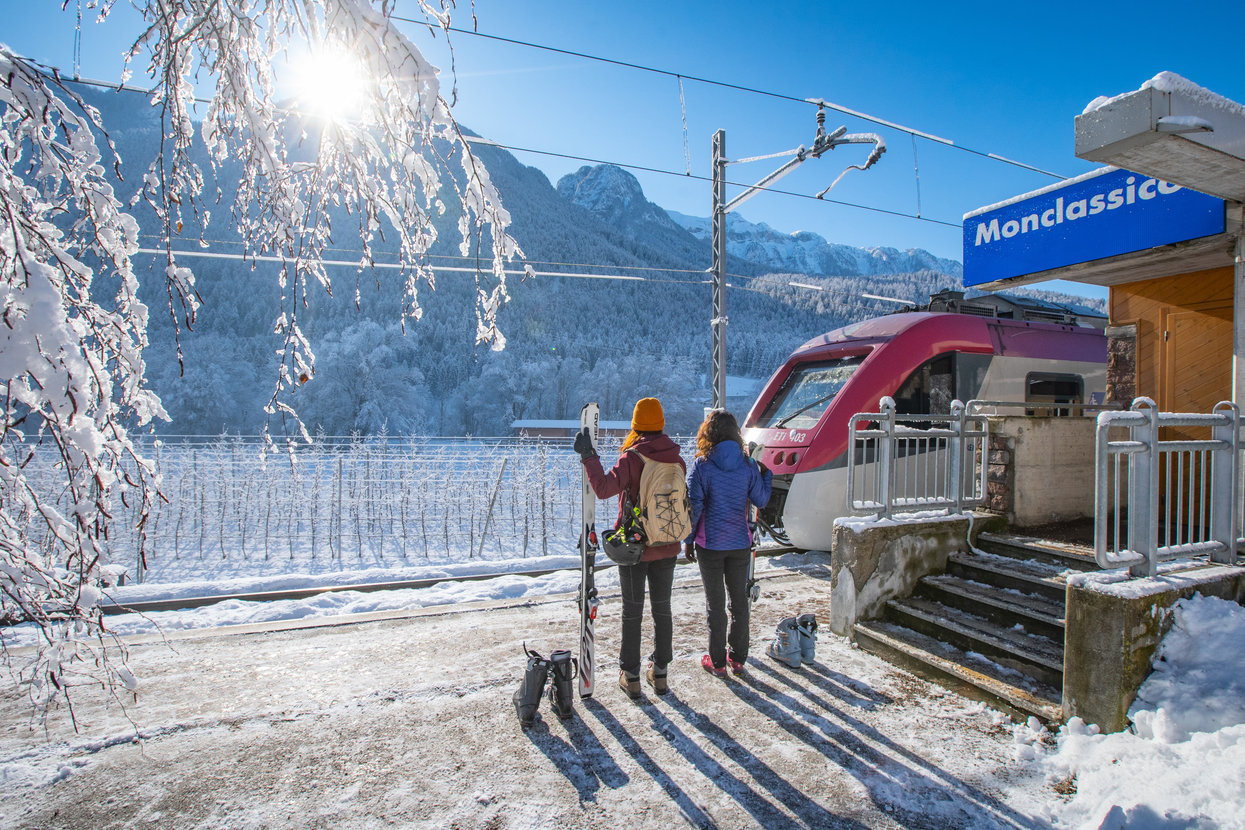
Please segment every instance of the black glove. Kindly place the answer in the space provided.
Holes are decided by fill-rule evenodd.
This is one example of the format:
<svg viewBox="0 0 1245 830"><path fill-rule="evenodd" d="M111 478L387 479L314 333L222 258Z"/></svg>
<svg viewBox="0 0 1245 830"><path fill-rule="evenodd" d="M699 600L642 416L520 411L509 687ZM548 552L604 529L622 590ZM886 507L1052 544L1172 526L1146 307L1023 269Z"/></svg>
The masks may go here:
<svg viewBox="0 0 1245 830"><path fill-rule="evenodd" d="M696 563L695 544L686 541L683 545L683 551L685 556L689 562Z"/></svg>
<svg viewBox="0 0 1245 830"><path fill-rule="evenodd" d="M580 455L581 461L597 456L591 440L589 429L585 427L580 430L575 436L573 445L573 449Z"/></svg>

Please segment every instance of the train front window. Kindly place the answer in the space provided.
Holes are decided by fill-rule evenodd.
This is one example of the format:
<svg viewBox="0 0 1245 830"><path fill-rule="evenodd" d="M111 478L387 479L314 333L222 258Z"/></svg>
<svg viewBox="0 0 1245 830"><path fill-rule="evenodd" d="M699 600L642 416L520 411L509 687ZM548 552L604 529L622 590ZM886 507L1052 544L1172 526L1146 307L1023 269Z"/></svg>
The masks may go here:
<svg viewBox="0 0 1245 830"><path fill-rule="evenodd" d="M762 428L784 428L807 429L815 426L833 399L846 384L863 361L866 355L857 355L826 362L813 363L797 367L788 377L773 399L762 413L755 426Z"/></svg>

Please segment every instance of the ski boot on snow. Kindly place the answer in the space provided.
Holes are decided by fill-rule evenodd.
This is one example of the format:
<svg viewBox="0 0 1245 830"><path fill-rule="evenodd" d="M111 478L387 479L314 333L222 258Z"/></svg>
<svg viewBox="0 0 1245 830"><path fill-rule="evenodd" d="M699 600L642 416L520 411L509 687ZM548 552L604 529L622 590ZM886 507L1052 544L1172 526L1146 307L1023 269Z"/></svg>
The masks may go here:
<svg viewBox="0 0 1245 830"><path fill-rule="evenodd" d="M778 625L774 639L767 647L767 654L792 668L800 668L802 659L802 653L797 621L793 616L782 620Z"/></svg>
<svg viewBox="0 0 1245 830"><path fill-rule="evenodd" d="M551 653L548 663L551 676L548 695L551 707L560 719L567 719L573 716L574 681L577 666L569 650L556 650Z"/></svg>
<svg viewBox="0 0 1245 830"><path fill-rule="evenodd" d="M520 723L524 727L528 727L534 722L549 672L550 662L534 650L530 650L525 647L525 653L528 657L527 665L522 684L512 697Z"/></svg>
<svg viewBox="0 0 1245 830"><path fill-rule="evenodd" d="M818 628L818 624L814 614L809 613L801 615L797 619L797 629L799 637L801 656L803 663L813 663L815 659L816 635Z"/></svg>

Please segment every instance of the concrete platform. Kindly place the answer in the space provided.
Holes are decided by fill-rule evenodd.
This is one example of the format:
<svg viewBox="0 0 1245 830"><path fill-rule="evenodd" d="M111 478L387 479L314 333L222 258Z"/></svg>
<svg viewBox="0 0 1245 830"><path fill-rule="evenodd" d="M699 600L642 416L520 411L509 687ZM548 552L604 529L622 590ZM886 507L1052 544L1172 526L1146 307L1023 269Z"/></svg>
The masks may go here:
<svg viewBox="0 0 1245 830"><path fill-rule="evenodd" d="M828 620L829 580L809 573L778 571L764 580L752 627L753 650L746 674L721 681L698 667L706 639L702 588L683 566L674 596L676 638L670 695L631 702L615 687L619 599L606 596L598 626L599 688L592 701L576 700L574 718L560 722L545 704L535 727L520 729L510 701L522 673L524 643L543 652L575 644L578 612L570 594L536 602L496 602L299 627L279 626L187 634L167 642L150 638L130 644L130 663L143 682L137 697L119 701L88 687L74 693L77 734L63 711L45 725L31 722L24 699L7 690L0 699L0 826L11 828L353 828L372 827L549 828L794 827L840 828L1041 827L1035 815L1050 792L1045 782L1015 767L1010 732L994 712L872 656L823 630L816 663L795 671L764 657L764 645L780 618L808 611Z"/></svg>

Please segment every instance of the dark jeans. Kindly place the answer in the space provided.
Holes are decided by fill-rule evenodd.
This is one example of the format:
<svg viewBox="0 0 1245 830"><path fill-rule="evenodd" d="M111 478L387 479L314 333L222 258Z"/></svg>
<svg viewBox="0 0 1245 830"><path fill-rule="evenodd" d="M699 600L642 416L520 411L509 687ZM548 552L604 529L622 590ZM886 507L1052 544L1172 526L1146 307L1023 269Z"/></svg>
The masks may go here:
<svg viewBox="0 0 1245 830"><path fill-rule="evenodd" d="M676 559L670 558L618 567L623 602L622 613L622 640L619 665L621 669L633 675L639 675L641 670L640 646L646 582L649 591L654 629L654 649L650 657L659 672L664 670L673 657L672 648L673 627L671 598Z"/></svg>
<svg viewBox="0 0 1245 830"><path fill-rule="evenodd" d="M709 632L709 655L715 667L721 668L726 665L728 643L731 658L742 663L748 656L750 637L750 605L747 593L747 581L751 549L721 551L709 550L697 547L696 554L706 597L706 607ZM729 597L729 631L727 612Z"/></svg>

